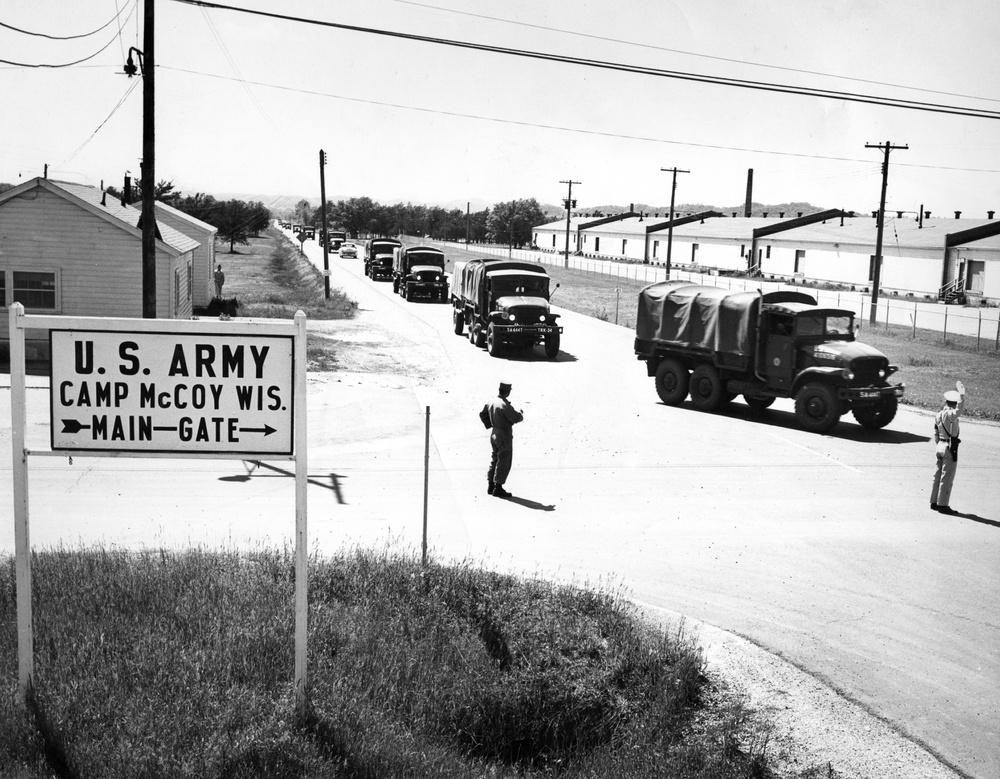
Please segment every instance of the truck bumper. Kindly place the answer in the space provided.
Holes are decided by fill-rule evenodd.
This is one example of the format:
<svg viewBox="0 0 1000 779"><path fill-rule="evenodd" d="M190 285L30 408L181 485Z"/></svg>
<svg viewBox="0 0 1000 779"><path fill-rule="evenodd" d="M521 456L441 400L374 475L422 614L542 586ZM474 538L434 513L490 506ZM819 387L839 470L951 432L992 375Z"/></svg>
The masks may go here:
<svg viewBox="0 0 1000 779"><path fill-rule="evenodd" d="M876 403L887 397L903 397L906 387L902 384L883 387L840 388L838 394L841 399L848 401L853 405L860 405L868 403Z"/></svg>
<svg viewBox="0 0 1000 779"><path fill-rule="evenodd" d="M412 295L418 297L436 297L440 296L443 300L448 294L448 288L447 284L424 282L409 282L405 285Z"/></svg>

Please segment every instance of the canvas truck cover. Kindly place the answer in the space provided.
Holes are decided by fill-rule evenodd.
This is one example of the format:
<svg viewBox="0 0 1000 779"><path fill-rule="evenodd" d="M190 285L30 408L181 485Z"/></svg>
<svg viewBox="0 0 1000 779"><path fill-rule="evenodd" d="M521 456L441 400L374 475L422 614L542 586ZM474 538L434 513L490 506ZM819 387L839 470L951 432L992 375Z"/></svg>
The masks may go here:
<svg viewBox="0 0 1000 779"><path fill-rule="evenodd" d="M649 344L658 343L711 352L718 363L744 368L749 364L754 352L757 319L761 303L771 303L783 301L814 302L809 296L795 292L780 292L763 294L759 292L731 292L721 288L680 281L665 281L648 286L639 293L636 327L637 349L640 341Z"/></svg>

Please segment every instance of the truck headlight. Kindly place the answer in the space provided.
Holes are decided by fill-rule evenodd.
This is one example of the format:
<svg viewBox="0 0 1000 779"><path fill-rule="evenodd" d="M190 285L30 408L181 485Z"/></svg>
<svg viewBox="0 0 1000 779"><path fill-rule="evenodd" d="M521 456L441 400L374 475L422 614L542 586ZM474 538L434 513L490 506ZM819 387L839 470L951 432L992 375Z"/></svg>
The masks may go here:
<svg viewBox="0 0 1000 779"><path fill-rule="evenodd" d="M855 376L854 372L848 369L843 369L842 374L845 379L849 382L854 380Z"/></svg>
<svg viewBox="0 0 1000 779"><path fill-rule="evenodd" d="M879 377L884 379L885 378L887 374L885 369L880 369L878 373Z"/></svg>
<svg viewBox="0 0 1000 779"><path fill-rule="evenodd" d="M509 321L513 322L516 321L516 317L515 314L511 313L507 316L509 317Z"/></svg>
<svg viewBox="0 0 1000 779"><path fill-rule="evenodd" d="M546 319L544 314L539 316L539 322L544 323Z"/></svg>

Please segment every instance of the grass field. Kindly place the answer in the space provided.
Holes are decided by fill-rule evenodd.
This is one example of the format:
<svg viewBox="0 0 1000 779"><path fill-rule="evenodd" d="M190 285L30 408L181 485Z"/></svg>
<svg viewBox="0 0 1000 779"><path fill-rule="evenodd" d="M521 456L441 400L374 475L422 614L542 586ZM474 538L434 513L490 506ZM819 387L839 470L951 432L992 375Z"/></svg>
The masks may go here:
<svg viewBox="0 0 1000 779"><path fill-rule="evenodd" d="M385 552L357 551L310 562L310 688L308 716L299 721L293 713L293 555L290 551L134 553L100 550L38 552L34 555L36 672L27 708L18 703L13 564L0 566L0 774L8 779L86 777L90 779L268 777L330 777L388 779L399 777L685 777L689 779L768 777L772 760L766 723L708 682L701 653L680 626L663 632L644 625L623 593L565 587L492 573L464 564L445 567ZM836 777L825 768L795 775Z"/></svg>

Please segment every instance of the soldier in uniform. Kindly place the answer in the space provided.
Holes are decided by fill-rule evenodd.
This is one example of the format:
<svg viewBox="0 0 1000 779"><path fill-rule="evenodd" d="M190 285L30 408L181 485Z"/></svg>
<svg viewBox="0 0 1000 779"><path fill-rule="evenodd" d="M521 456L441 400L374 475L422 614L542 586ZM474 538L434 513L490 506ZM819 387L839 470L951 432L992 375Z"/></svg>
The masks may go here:
<svg viewBox="0 0 1000 779"><path fill-rule="evenodd" d="M517 423L523 421L523 414L514 408L508 399L512 388L509 383L500 383L499 388L499 396L488 403L486 409L492 426L491 435L492 457L488 475L488 494L501 498L509 498L510 494L503 487L512 465L512 426Z"/></svg>
<svg viewBox="0 0 1000 779"><path fill-rule="evenodd" d="M950 507L950 496L957 466L957 462L960 426L958 421L965 401L965 388L962 382L958 381L955 389L944 393L945 404L935 416L936 467L933 479L930 508L945 514L956 514L955 510Z"/></svg>

